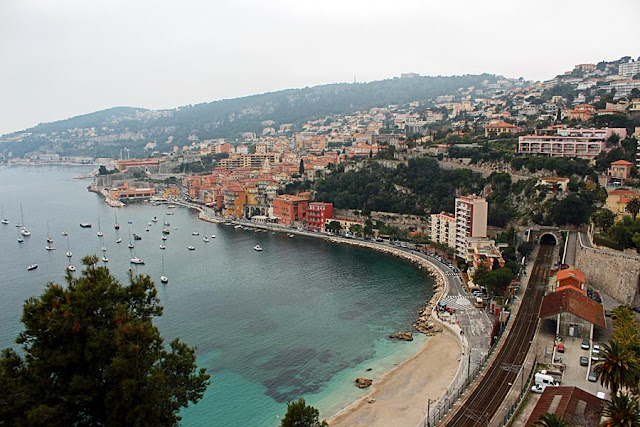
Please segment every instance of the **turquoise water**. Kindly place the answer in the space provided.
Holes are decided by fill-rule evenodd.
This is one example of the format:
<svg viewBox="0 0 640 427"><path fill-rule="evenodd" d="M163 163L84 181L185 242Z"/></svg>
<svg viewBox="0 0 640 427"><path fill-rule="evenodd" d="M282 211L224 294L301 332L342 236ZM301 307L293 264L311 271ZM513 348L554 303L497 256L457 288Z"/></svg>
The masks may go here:
<svg viewBox="0 0 640 427"><path fill-rule="evenodd" d="M408 263L371 251L329 243L321 239L298 236L290 239L283 234L257 233L199 221L195 212L184 208L173 209L174 215L167 216L167 207L138 204L119 209L109 208L98 195L86 191L88 181L70 179L86 169L78 168L4 168L0 168L0 203L11 223L0 227L0 293L0 347L12 346L20 325L21 304L27 297L39 294L48 281L63 282L67 246L74 254L72 261L78 268L80 255L92 253L100 255L103 244L107 248L108 266L120 280L125 281L131 255L143 258L147 264L134 269L139 273L150 274L157 282L160 297L165 308L164 316L156 321L167 341L177 336L197 348L199 366L207 367L213 378L203 400L183 411L183 426L278 425L279 419L286 411L286 402L304 396L325 418L365 393L352 384L358 375L376 377L418 350L424 341L422 337L411 343L388 341L387 335L400 330L410 330L416 313L432 294L432 282L427 274ZM23 207L25 225L33 232L23 245L17 244L20 203ZM163 252L160 228L164 218L170 222L171 233ZM128 250L129 231L143 236L133 251ZM57 250L45 251L47 224ZM170 280L168 286L158 283L163 270ZM27 273L26 266L38 262L39 269ZM93 223L92 229L79 228L80 221ZM99 221L105 238L101 239L96 235ZM116 211L121 230L113 230ZM262 245L264 252L252 251L254 244ZM201 237L217 235L206 244ZM161 221L147 225L155 215ZM119 236L124 240L120 245L114 242ZM61 231L69 231L68 238L61 236ZM191 243L196 251L185 249Z"/></svg>

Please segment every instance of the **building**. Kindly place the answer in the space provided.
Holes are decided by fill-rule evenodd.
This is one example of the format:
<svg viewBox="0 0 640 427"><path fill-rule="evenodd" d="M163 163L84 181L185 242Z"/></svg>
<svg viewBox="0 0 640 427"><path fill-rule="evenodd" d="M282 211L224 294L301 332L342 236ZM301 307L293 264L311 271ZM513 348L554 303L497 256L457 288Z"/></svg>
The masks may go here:
<svg viewBox="0 0 640 427"><path fill-rule="evenodd" d="M468 237L487 237L488 204L485 198L474 196L462 196L455 199L456 238L456 243L455 247L457 256L466 260L469 258L468 249Z"/></svg>
<svg viewBox="0 0 640 427"><path fill-rule="evenodd" d="M571 286L563 286L554 292L544 296L538 317L548 322L554 322L555 326L556 334L560 335L578 337L593 337L593 333L594 325L606 330L606 328L603 305L585 295L584 292Z"/></svg>
<svg viewBox="0 0 640 427"><path fill-rule="evenodd" d="M609 86L610 91L615 89L614 99L618 99L624 97L630 96L632 90L637 88L640 89L640 79L637 80L624 80L612 81Z"/></svg>
<svg viewBox="0 0 640 427"><path fill-rule="evenodd" d="M116 165L117 169L121 172L133 168L139 168L143 170L148 170L148 167L152 166L157 167L160 163L160 158L152 158L150 159L133 159L117 160Z"/></svg>
<svg viewBox="0 0 640 427"><path fill-rule="evenodd" d="M306 219L306 215L309 205L309 194L301 194L299 195L281 195L274 198L273 203L273 213L277 218L278 223L290 226L294 225L294 223L303 221Z"/></svg>
<svg viewBox="0 0 640 427"><path fill-rule="evenodd" d="M596 396L576 387L570 386L561 386L557 387L546 387L536 404L524 427L533 427L542 415L549 413L554 414L564 419L571 425L595 426L600 425L600 414L603 404L603 400Z"/></svg>
<svg viewBox="0 0 640 427"><path fill-rule="evenodd" d="M247 193L244 188L237 184L230 184L223 192L224 215L228 217L241 218L244 216L244 209L247 202Z"/></svg>
<svg viewBox="0 0 640 427"><path fill-rule="evenodd" d="M307 229L311 231L315 231L324 232L325 228L326 221L333 218L333 204L331 203L311 202L309 205L307 212Z"/></svg>
<svg viewBox="0 0 640 427"><path fill-rule="evenodd" d="M630 78L637 74L640 74L640 61L631 61L626 63L619 63L619 69L618 74L625 77Z"/></svg>
<svg viewBox="0 0 640 427"><path fill-rule="evenodd" d="M567 191L570 180L569 178L555 177L541 177L539 180L538 185L543 185L547 186L551 188L551 192L554 193L559 190L564 192Z"/></svg>
<svg viewBox="0 0 640 427"><path fill-rule="evenodd" d="M608 192L607 200L605 206L616 215L619 220L624 216L629 215L626 210L626 205L631 199L636 198L640 198L640 193L632 190L622 189L618 189Z"/></svg>
<svg viewBox="0 0 640 427"><path fill-rule="evenodd" d="M625 128L586 129L554 128L539 129L535 135L519 136L518 153L530 155L545 155L553 157L575 157L588 159L592 159L602 152L607 152L614 148L619 147L620 143L612 143L607 140L615 133L622 139L626 138L627 133Z"/></svg>
<svg viewBox="0 0 640 427"><path fill-rule="evenodd" d="M555 292L565 289L564 288L570 287L581 292L581 293L586 294L586 277L584 273L574 268L567 268L569 269L559 270L556 276Z"/></svg>
<svg viewBox="0 0 640 427"><path fill-rule="evenodd" d="M446 212L442 212L439 214L432 214L430 218L431 219L430 226L430 233L429 237L431 241L440 244L445 245L451 248L456 248L456 220L455 216Z"/></svg>
<svg viewBox="0 0 640 427"><path fill-rule="evenodd" d="M482 264L490 271L492 270L494 265L496 264L503 268L506 264L502 256L502 252L494 240L489 239L486 237L467 237L467 254L466 261L473 265L474 270L477 270ZM502 245L506 247L507 243Z"/></svg>
<svg viewBox="0 0 640 427"><path fill-rule="evenodd" d="M493 136L497 136L503 133L518 133L523 131L523 128L503 121L499 121L485 126L485 137Z"/></svg>
<svg viewBox="0 0 640 427"><path fill-rule="evenodd" d="M568 110L568 116L570 120L587 121L594 117L595 111L595 106L588 104L581 104L576 106L573 110Z"/></svg>
<svg viewBox="0 0 640 427"><path fill-rule="evenodd" d="M112 199L122 201L120 202L131 201L138 201L148 199L155 195L155 188L138 188L128 185L127 180L122 185L112 189L109 191L109 195Z"/></svg>
<svg viewBox="0 0 640 427"><path fill-rule="evenodd" d="M619 160L612 163L607 171L607 175L610 179L610 181L617 182L621 184L630 176L631 169L633 165L632 163L624 160Z"/></svg>

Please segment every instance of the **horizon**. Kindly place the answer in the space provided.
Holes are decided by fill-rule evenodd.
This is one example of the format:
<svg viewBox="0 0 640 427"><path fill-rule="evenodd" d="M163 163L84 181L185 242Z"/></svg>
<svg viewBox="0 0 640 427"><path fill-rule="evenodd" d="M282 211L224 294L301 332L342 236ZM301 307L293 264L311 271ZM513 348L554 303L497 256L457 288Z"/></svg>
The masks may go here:
<svg viewBox="0 0 640 427"><path fill-rule="evenodd" d="M633 19L640 14L640 3L630 0L616 0L615 9L624 11L613 25L602 21L601 4L593 0L558 3L549 1L513 4L505 0L483 4L462 0L452 3L424 4L416 0L407 0L391 8L386 2L356 0L346 4L333 0L300 4L286 0L264 4L255 0L242 4L210 4L193 0L179 6L167 1L96 1L89 4L75 0L64 0L53 5L43 0L10 1L0 4L0 54L8 65L0 69L0 136L43 124L120 106L160 110L293 89L356 81L362 83L388 79L411 72L426 76L447 76L485 73L542 82L573 68L574 64L612 61L629 54L635 58L640 31ZM577 37L581 40L569 49L561 48Z"/></svg>

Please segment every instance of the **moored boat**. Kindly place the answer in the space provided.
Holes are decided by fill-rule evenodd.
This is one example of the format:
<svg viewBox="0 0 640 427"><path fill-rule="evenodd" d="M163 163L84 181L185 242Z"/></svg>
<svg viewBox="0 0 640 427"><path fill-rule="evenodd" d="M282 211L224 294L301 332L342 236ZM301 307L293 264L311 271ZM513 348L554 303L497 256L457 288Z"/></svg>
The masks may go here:
<svg viewBox="0 0 640 427"><path fill-rule="evenodd" d="M28 266L27 265L27 270L30 271L38 268L38 264L32 264Z"/></svg>
<svg viewBox="0 0 640 427"><path fill-rule="evenodd" d="M139 258L135 257L136 258L131 258L130 261L133 264L141 265L145 264L145 261Z"/></svg>
<svg viewBox="0 0 640 427"><path fill-rule="evenodd" d="M256 245L252 248L257 251L262 251L263 249L260 245Z"/></svg>

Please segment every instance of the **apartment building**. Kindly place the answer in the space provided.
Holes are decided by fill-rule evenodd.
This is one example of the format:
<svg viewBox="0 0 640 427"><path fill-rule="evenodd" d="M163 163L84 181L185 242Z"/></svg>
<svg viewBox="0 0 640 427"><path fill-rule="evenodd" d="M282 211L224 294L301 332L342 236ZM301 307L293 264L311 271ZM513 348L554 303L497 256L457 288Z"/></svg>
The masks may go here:
<svg viewBox="0 0 640 427"><path fill-rule="evenodd" d="M455 248L457 256L467 260L470 258L468 251L469 247L468 238L473 237L487 238L487 232L488 206L486 199L475 196L460 196L455 199L456 240Z"/></svg>
<svg viewBox="0 0 640 427"><path fill-rule="evenodd" d="M519 136L518 153L532 155L545 155L553 157L573 157L589 159L593 159L599 154L604 151L608 152L613 148L618 147L619 143L613 144L606 141L614 134L618 134L621 140L627 137L626 129L622 128L586 129L556 128L548 128L537 130L535 135Z"/></svg>
<svg viewBox="0 0 640 427"><path fill-rule="evenodd" d="M278 223L290 226L294 225L294 223L302 221L306 219L306 215L309 205L309 195L301 193L300 195L281 195L274 198L273 203L273 214L277 217Z"/></svg>
<svg viewBox="0 0 640 427"><path fill-rule="evenodd" d="M436 243L445 245L451 248L456 248L456 219L454 215L446 212L442 212L439 214L431 214L430 233L429 239Z"/></svg>
<svg viewBox="0 0 640 427"><path fill-rule="evenodd" d="M333 204L331 203L311 202L309 205L306 215L307 225L307 229L311 231L315 231L324 232L326 220L333 218Z"/></svg>

